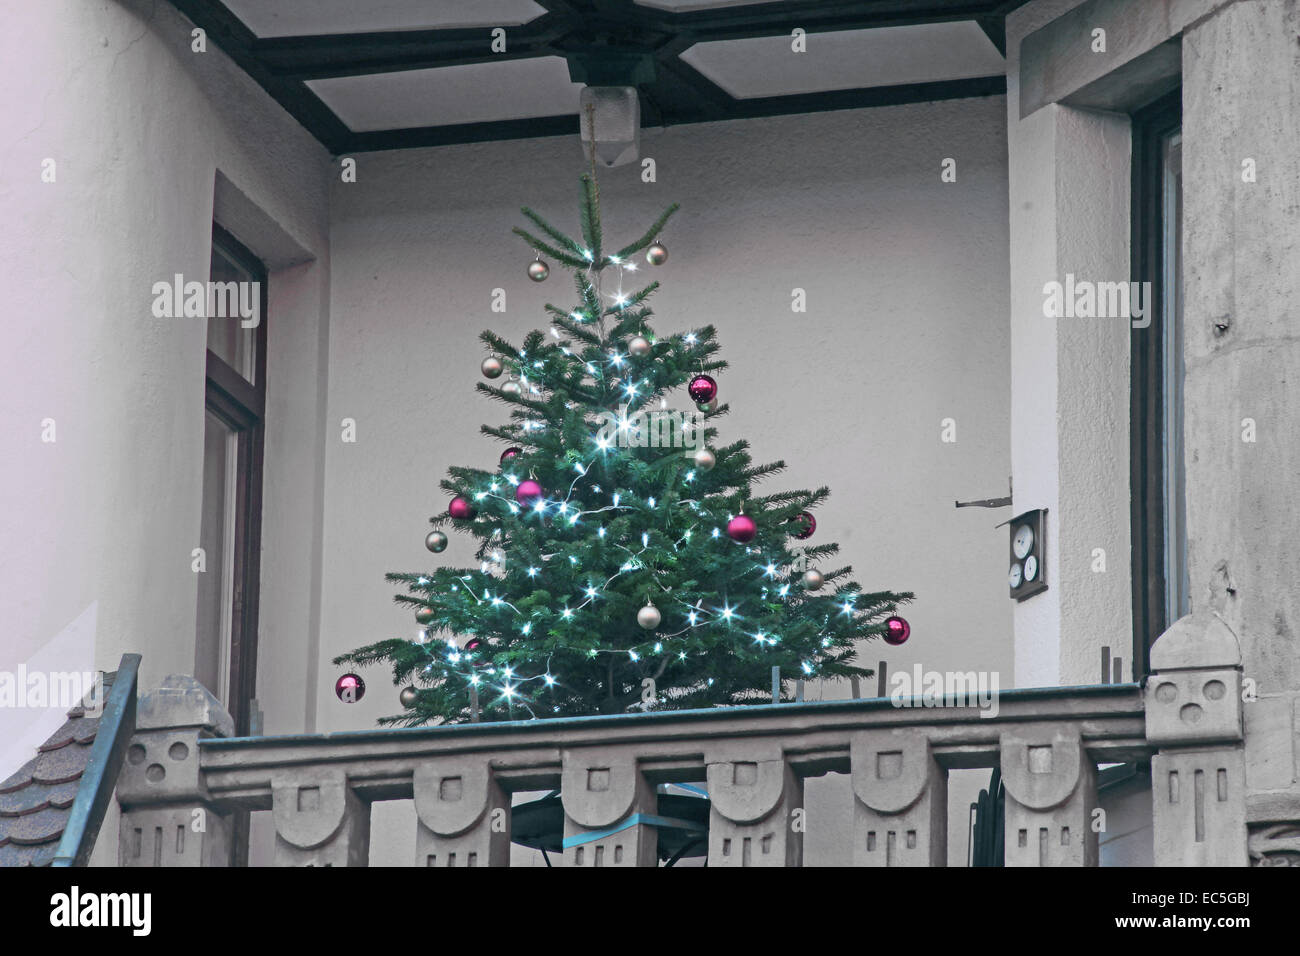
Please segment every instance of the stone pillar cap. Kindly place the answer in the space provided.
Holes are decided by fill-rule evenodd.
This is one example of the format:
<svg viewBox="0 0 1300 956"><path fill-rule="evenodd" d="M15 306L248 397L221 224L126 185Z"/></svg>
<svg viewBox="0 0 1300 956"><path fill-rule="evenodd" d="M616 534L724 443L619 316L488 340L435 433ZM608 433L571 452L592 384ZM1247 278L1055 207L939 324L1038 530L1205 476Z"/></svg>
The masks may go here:
<svg viewBox="0 0 1300 956"><path fill-rule="evenodd" d="M1151 648L1150 661L1152 671L1162 671L1201 668L1238 667L1242 664L1239 641L1231 629L1215 611L1201 611L1186 616L1178 620L1160 636Z"/></svg>
<svg viewBox="0 0 1300 956"><path fill-rule="evenodd" d="M136 726L138 730L167 729L185 727L199 727L209 729L218 736L234 737L233 719L218 700L196 679L188 675L168 675L157 688L144 695L138 703Z"/></svg>

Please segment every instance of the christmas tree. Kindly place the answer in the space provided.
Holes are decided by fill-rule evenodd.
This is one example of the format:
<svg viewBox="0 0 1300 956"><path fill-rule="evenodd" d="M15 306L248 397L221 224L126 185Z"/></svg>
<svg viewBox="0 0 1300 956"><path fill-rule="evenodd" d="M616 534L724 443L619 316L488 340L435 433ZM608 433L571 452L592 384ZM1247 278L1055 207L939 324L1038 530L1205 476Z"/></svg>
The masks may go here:
<svg viewBox="0 0 1300 956"><path fill-rule="evenodd" d="M820 569L839 549L834 543L805 544L817 527L811 511L830 495L827 487L757 495L754 486L783 469L785 463L754 464L743 440L719 446L714 421L729 409L718 401L715 374L724 370L713 325L660 337L651 328L647 302L659 283L627 291L640 252L655 267L668 259L658 237L677 206L670 206L641 237L612 253L605 250L595 173L582 176L579 242L528 208L521 210L540 234L514 229L537 253L528 274L539 283L550 273L543 256L572 270L578 299L574 308L545 305L552 326L528 334L518 348L490 331L480 335L490 354L481 367L485 377L504 384L477 383L478 390L509 408L509 423L480 429L507 446L497 468L451 467L441 485L452 498L446 513L432 519L425 545L437 554L449 547L445 527L473 538L476 566L386 575L406 588L395 600L415 611L417 638L384 640L340 656L335 664L390 664L405 711L380 723L408 725L772 702L772 668L778 667L787 691L797 679L871 676L855 662L856 643L906 625L888 617L913 595L862 591L847 567Z"/></svg>

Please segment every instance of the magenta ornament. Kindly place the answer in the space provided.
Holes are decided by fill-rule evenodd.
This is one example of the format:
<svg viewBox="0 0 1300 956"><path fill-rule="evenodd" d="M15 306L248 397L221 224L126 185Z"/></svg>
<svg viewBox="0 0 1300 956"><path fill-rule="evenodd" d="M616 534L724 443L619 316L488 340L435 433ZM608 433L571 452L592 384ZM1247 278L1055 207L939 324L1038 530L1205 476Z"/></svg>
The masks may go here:
<svg viewBox="0 0 1300 956"><path fill-rule="evenodd" d="M340 701L347 703L355 703L363 697L365 692L365 684L361 677L353 672L338 677L335 686L335 692Z"/></svg>
<svg viewBox="0 0 1300 956"><path fill-rule="evenodd" d="M744 514L739 514L729 520L726 530L728 535L731 539L740 543L747 543L753 540L757 533L757 526L753 519Z"/></svg>
<svg viewBox="0 0 1300 956"><path fill-rule="evenodd" d="M512 459L522 454L522 449L515 447L510 447L505 450L500 457L500 465L503 466Z"/></svg>
<svg viewBox="0 0 1300 956"><path fill-rule="evenodd" d="M899 616L891 616L885 622L886 630L883 638L887 644L894 646L900 645L907 641L910 635L910 624L903 618Z"/></svg>
<svg viewBox="0 0 1300 956"><path fill-rule="evenodd" d="M800 513L791 519L792 528L791 533L794 537L800 540L805 540L813 535L816 529L817 525L815 518L811 513L805 511Z"/></svg>
<svg viewBox="0 0 1300 956"><path fill-rule="evenodd" d="M688 392L693 401L698 404L712 402L717 395L718 387L716 382L711 376L704 374L698 374L691 379L688 385Z"/></svg>
<svg viewBox="0 0 1300 956"><path fill-rule="evenodd" d="M476 513L475 508L468 499L462 496L455 496L449 504L448 513L451 518L458 520L469 520L474 518Z"/></svg>
<svg viewBox="0 0 1300 956"><path fill-rule="evenodd" d="M527 507L545 496L541 485L536 480L528 479L520 482L516 490L516 499L519 504Z"/></svg>

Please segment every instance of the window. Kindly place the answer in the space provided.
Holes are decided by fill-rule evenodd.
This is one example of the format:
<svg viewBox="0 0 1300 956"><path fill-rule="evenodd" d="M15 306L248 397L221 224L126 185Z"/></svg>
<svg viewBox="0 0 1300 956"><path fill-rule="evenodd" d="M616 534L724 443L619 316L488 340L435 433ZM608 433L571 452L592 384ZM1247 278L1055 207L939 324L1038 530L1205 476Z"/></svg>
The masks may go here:
<svg viewBox="0 0 1300 956"><path fill-rule="evenodd" d="M250 734L256 673L260 552L261 494L266 356L266 269L253 255L220 227L213 228L208 307L202 512L199 541L205 556L205 573L200 575L196 630L195 676L220 699L233 718L237 735Z"/></svg>
<svg viewBox="0 0 1300 956"><path fill-rule="evenodd" d="M1151 283L1150 326L1131 331L1131 465L1133 570L1134 678L1147 674L1150 646L1172 623L1190 611L1185 524L1183 418L1181 95L1180 89L1133 114L1132 225L1133 281Z"/></svg>

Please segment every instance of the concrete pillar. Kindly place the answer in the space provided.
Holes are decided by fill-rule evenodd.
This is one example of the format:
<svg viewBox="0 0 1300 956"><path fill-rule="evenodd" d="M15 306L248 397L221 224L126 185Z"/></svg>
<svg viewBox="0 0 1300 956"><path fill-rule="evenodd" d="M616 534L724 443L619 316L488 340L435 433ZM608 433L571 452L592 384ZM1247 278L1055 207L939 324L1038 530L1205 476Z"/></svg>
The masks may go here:
<svg viewBox="0 0 1300 956"><path fill-rule="evenodd" d="M1294 500L1300 466L1300 217L1300 63L1300 2L1296 0L1246 0L1224 5L1186 30L1182 42L1183 78L1184 275L1186 500L1193 611L1215 610L1239 640L1244 680L1253 683L1259 699L1244 706L1245 764L1248 816L1260 863L1271 857L1264 835L1300 818L1297 748L1300 735L1300 653L1296 652L1300 615L1300 550L1295 544Z"/></svg>
<svg viewBox="0 0 1300 956"><path fill-rule="evenodd" d="M413 780L414 804L418 820L415 865L431 867L509 866L510 854L510 801L497 780L485 757L450 757L431 760L416 769Z"/></svg>
<svg viewBox="0 0 1300 956"><path fill-rule="evenodd" d="M945 867L947 859L947 774L933 759L928 738L920 731L868 731L854 736L850 746L851 769L855 802L853 861L855 866L883 867L894 866Z"/></svg>
<svg viewBox="0 0 1300 956"><path fill-rule="evenodd" d="M712 803L709 832L708 866L713 867L797 867L802 865L804 824L802 779L795 775L777 744L730 744L724 749L705 754L709 798Z"/></svg>
<svg viewBox="0 0 1300 956"><path fill-rule="evenodd" d="M563 757L561 796L565 814L563 865L585 867L608 867L657 866L657 830L644 819L655 814L658 798L630 753L614 753L601 747L565 750Z"/></svg>
<svg viewBox="0 0 1300 956"><path fill-rule="evenodd" d="M1151 650L1152 673L1145 688L1147 739L1160 747L1152 762L1152 787L1155 866L1245 866L1247 861L1240 655L1237 638L1218 615L1205 610L1180 619L1156 641Z"/></svg>
<svg viewBox="0 0 1300 956"><path fill-rule="evenodd" d="M202 738L234 736L233 721L218 701L191 676L168 676L159 688L146 695L138 704L136 732L129 745L116 790L121 809L118 865L125 866L226 866L230 861L230 820L214 808L199 771L198 741Z"/></svg>
<svg viewBox="0 0 1300 956"><path fill-rule="evenodd" d="M1098 865L1098 834L1093 828L1093 811L1097 808L1096 767L1083 748L1078 727L1062 727L1053 732L1045 728L1031 738L1005 734L1001 742L1001 770L1006 791L1005 822L1005 865L1031 867Z"/></svg>
<svg viewBox="0 0 1300 956"><path fill-rule="evenodd" d="M357 797L349 786L344 771L325 768L311 768L276 776L272 781L273 816L276 834L275 845L275 865L280 866L340 866L363 867L368 865L370 810L369 804Z"/></svg>

